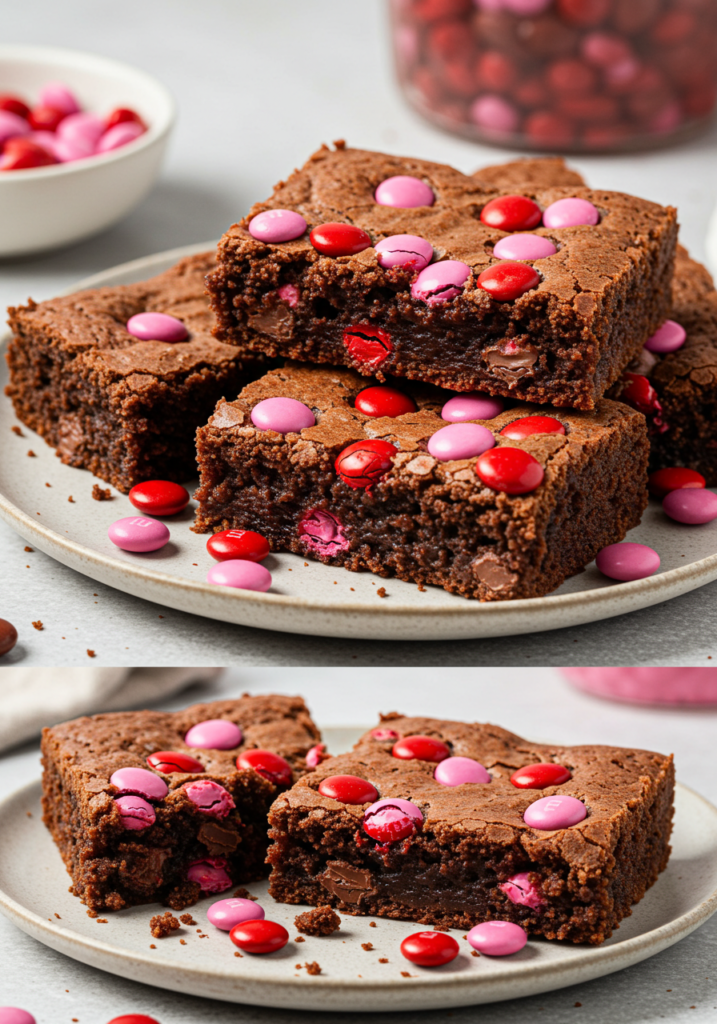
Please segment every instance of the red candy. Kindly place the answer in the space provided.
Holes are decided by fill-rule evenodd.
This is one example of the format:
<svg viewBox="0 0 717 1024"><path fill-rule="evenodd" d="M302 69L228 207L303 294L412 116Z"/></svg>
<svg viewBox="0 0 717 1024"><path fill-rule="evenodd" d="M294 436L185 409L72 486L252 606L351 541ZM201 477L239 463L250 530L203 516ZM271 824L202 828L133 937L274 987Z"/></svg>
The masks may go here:
<svg viewBox="0 0 717 1024"><path fill-rule="evenodd" d="M30 111L28 119L31 128L38 131L47 131L54 132L60 123L66 116L64 112L58 109L51 107L36 107Z"/></svg>
<svg viewBox="0 0 717 1024"><path fill-rule="evenodd" d="M157 1020L146 1015L140 1014L127 1014L112 1019L108 1024L160 1024Z"/></svg>
<svg viewBox="0 0 717 1024"><path fill-rule="evenodd" d="M414 759L437 763L442 761L451 756L449 747L443 742L435 738L421 735L413 735L404 737L395 743L392 749L392 755L400 759Z"/></svg>
<svg viewBox="0 0 717 1024"><path fill-rule="evenodd" d="M241 949L248 953L255 954L264 954L274 952L284 947L290 938L288 932L281 924L263 919L239 923L232 928L229 934L231 941Z"/></svg>
<svg viewBox="0 0 717 1024"><path fill-rule="evenodd" d="M507 447L497 447L485 452L477 459L475 471L483 483L495 490L514 495L529 493L536 489L543 482L544 470L540 463L531 455L522 449Z"/></svg>
<svg viewBox="0 0 717 1024"><path fill-rule="evenodd" d="M115 108L108 116L105 122L105 129L106 131L120 123L137 123L146 130L146 124L137 112L129 108Z"/></svg>
<svg viewBox="0 0 717 1024"><path fill-rule="evenodd" d="M486 290L495 301L503 302L514 300L538 285L540 281L539 274L530 266L524 263L505 261L493 265L482 272L477 279L478 286Z"/></svg>
<svg viewBox="0 0 717 1024"><path fill-rule="evenodd" d="M335 257L353 255L359 253L372 245L371 238L366 232L355 225L333 222L314 227L310 233L310 240L315 249L322 254Z"/></svg>
<svg viewBox="0 0 717 1024"><path fill-rule="evenodd" d="M221 561L228 559L240 559L255 562L260 562L269 555L270 547L268 541L260 534L253 531L236 529L231 529L216 533L209 538L206 545L207 550L214 559Z"/></svg>
<svg viewBox="0 0 717 1024"><path fill-rule="evenodd" d="M378 793L375 787L367 781L359 777L351 775L339 775L329 777L321 781L318 788L321 795L328 797L347 804L355 804L374 803L378 798Z"/></svg>
<svg viewBox="0 0 717 1024"><path fill-rule="evenodd" d="M293 776L291 766L283 757L267 750L253 749L244 752L237 757L236 766L240 769L252 769L277 786L287 786L291 784Z"/></svg>
<svg viewBox="0 0 717 1024"><path fill-rule="evenodd" d="M611 5L611 0L557 0L558 13L568 22L581 28L597 26L603 22L608 15ZM628 4L634 3L634 0L628 0Z"/></svg>
<svg viewBox="0 0 717 1024"><path fill-rule="evenodd" d="M18 97L10 94L2 94L0 97L0 110L4 110L10 112L26 119L30 116L30 108L25 102Z"/></svg>
<svg viewBox="0 0 717 1024"><path fill-rule="evenodd" d="M38 167L53 165L58 161L42 147L22 137L9 139L5 144L0 161L0 170L7 170L30 169Z"/></svg>
<svg viewBox="0 0 717 1024"><path fill-rule="evenodd" d="M415 964L428 967L446 964L452 961L459 954L459 944L453 937L445 933L425 931L412 934L402 941L400 948L401 952L406 959Z"/></svg>
<svg viewBox="0 0 717 1024"><path fill-rule="evenodd" d="M380 480L392 468L392 459L397 453L398 449L388 441L370 440L355 442L342 451L335 461L335 468L342 481L352 488L368 488Z"/></svg>
<svg viewBox="0 0 717 1024"><path fill-rule="evenodd" d="M366 367L375 367L385 360L394 349L388 333L369 324L358 324L343 331L343 342L352 358Z"/></svg>
<svg viewBox="0 0 717 1024"><path fill-rule="evenodd" d="M373 386L365 389L358 394L355 400L355 408L366 415L373 417L395 417L416 411L416 405L412 398L398 389L386 386Z"/></svg>
<svg viewBox="0 0 717 1024"><path fill-rule="evenodd" d="M188 503L190 497L188 491L177 483L161 480L152 480L133 486L129 492L129 500L136 508L147 515L160 516L174 515L182 511Z"/></svg>
<svg viewBox="0 0 717 1024"><path fill-rule="evenodd" d="M523 767L512 774L510 781L515 787L525 789L542 789L552 786L560 785L568 781L572 778L571 772L563 766L552 763L539 763Z"/></svg>
<svg viewBox="0 0 717 1024"><path fill-rule="evenodd" d="M661 499L674 490L689 488L705 488L706 480L701 474L694 470L682 467L669 467L652 472L648 479L648 486L650 493L655 497Z"/></svg>
<svg viewBox="0 0 717 1024"><path fill-rule="evenodd" d="M509 195L494 199L487 203L483 209L480 216L481 221L487 225L508 232L529 230L538 226L542 218L542 212L536 203L529 198L517 195Z"/></svg>
<svg viewBox="0 0 717 1024"><path fill-rule="evenodd" d="M183 773L203 773L205 769L201 762L184 753L169 751L159 751L147 756L147 763L151 768L164 774Z"/></svg>
<svg viewBox="0 0 717 1024"><path fill-rule="evenodd" d="M520 440L535 434L566 434L565 428L561 422L553 417L543 416L530 416L513 421L501 430L500 434L514 440Z"/></svg>

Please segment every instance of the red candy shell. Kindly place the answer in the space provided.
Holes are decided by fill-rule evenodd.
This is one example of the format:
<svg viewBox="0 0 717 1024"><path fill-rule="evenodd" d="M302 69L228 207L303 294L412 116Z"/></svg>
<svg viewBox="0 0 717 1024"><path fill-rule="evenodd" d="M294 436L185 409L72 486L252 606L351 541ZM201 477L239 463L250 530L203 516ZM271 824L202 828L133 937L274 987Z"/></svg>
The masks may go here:
<svg viewBox="0 0 717 1024"><path fill-rule="evenodd" d="M393 350L393 345L387 332L368 324L358 324L343 330L343 342L350 356L365 367L375 367L382 363Z"/></svg>
<svg viewBox="0 0 717 1024"><path fill-rule="evenodd" d="M334 257L351 255L356 254L371 246L370 236L364 231L355 225L333 222L314 227L310 233L310 240L314 248L321 254Z"/></svg>
<svg viewBox="0 0 717 1024"><path fill-rule="evenodd" d="M338 775L323 779L318 788L321 795L331 798L346 804L357 804L372 803L378 800L378 790L369 782L359 777L351 775Z"/></svg>
<svg viewBox="0 0 717 1024"><path fill-rule="evenodd" d="M658 398L657 393L646 376L629 372L625 372L619 383L621 388L619 399L646 415L662 411Z"/></svg>
<svg viewBox="0 0 717 1024"><path fill-rule="evenodd" d="M242 922L234 926L229 933L229 937L234 944L246 952L254 954L264 954L274 952L284 947L289 939L289 933L281 924L263 919Z"/></svg>
<svg viewBox="0 0 717 1024"><path fill-rule="evenodd" d="M354 443L342 451L335 461L335 469L342 481L352 488L368 488L382 478L392 467L392 457L397 454L398 449L388 442L380 440L367 440Z"/></svg>
<svg viewBox="0 0 717 1024"><path fill-rule="evenodd" d="M0 169L6 171L35 168L45 166L49 166L57 163L56 159L42 147L22 137L8 140L5 144L0 162Z"/></svg>
<svg viewBox="0 0 717 1024"><path fill-rule="evenodd" d="M260 534L249 530L231 529L216 533L209 538L206 545L208 553L215 559L219 561L230 559L241 559L259 563L269 554L270 548L268 541Z"/></svg>
<svg viewBox="0 0 717 1024"><path fill-rule="evenodd" d="M443 932L419 932L408 936L401 944L400 949L403 956L412 963L422 966L438 966L451 962L459 953L459 945L455 938Z"/></svg>
<svg viewBox="0 0 717 1024"><path fill-rule="evenodd" d="M392 749L392 755L400 759L415 759L437 763L451 756L450 750L446 744L435 738L421 735L405 736L396 742Z"/></svg>
<svg viewBox="0 0 717 1024"><path fill-rule="evenodd" d="M148 765L155 770L164 774L183 773L203 773L205 769L201 762L184 753L169 751L159 751L148 756L146 760Z"/></svg>
<svg viewBox="0 0 717 1024"><path fill-rule="evenodd" d="M481 212L480 220L487 225L508 232L529 230L538 226L542 218L542 212L536 203L527 197L516 195L498 197L488 202Z"/></svg>
<svg viewBox="0 0 717 1024"><path fill-rule="evenodd" d="M493 265L481 273L477 279L478 286L487 291L496 302L512 301L538 285L540 281L539 274L528 264L510 261L505 261Z"/></svg>
<svg viewBox="0 0 717 1024"><path fill-rule="evenodd" d="M358 394L355 400L355 408L366 415L373 417L396 417L408 413L415 412L417 407L413 399L408 395L398 389L386 386L373 386L365 389Z"/></svg>
<svg viewBox="0 0 717 1024"><path fill-rule="evenodd" d="M187 490L179 484L170 481L158 480L151 480L136 485L131 488L128 496L130 501L137 509L146 514L157 516L165 516L177 514L185 508L189 501L190 496Z"/></svg>
<svg viewBox="0 0 717 1024"><path fill-rule="evenodd" d="M680 489L705 488L706 480L701 474L694 470L682 467L669 467L652 472L648 479L648 487L651 495L660 499L664 498L671 491Z"/></svg>
<svg viewBox="0 0 717 1024"><path fill-rule="evenodd" d="M268 750L252 749L244 752L237 757L236 765L238 769L252 769L277 786L287 786L291 784L293 778L291 766L283 757Z"/></svg>
<svg viewBox="0 0 717 1024"><path fill-rule="evenodd" d="M572 778L570 771L561 765L550 763L539 763L526 766L514 772L510 779L511 783L517 788L532 789L541 789L551 786L561 785Z"/></svg>
<svg viewBox="0 0 717 1024"><path fill-rule="evenodd" d="M476 473L484 484L495 490L514 495L525 494L533 491L542 483L544 476L543 467L533 456L521 449L509 447L497 447L483 453L477 460L475 467Z"/></svg>
<svg viewBox="0 0 717 1024"><path fill-rule="evenodd" d="M120 123L136 123L146 129L146 124L137 112L130 108L115 108L108 116L105 122L105 129L106 131Z"/></svg>
<svg viewBox="0 0 717 1024"><path fill-rule="evenodd" d="M154 1018L141 1014L127 1014L112 1019L108 1024L159 1024L159 1022Z"/></svg>
<svg viewBox="0 0 717 1024"><path fill-rule="evenodd" d="M4 110L10 112L26 119L30 116L30 108L23 100L16 96L9 94L2 94L0 97L0 110Z"/></svg>
<svg viewBox="0 0 717 1024"><path fill-rule="evenodd" d="M59 124L66 116L64 112L58 109L51 107L37 107L31 110L28 120L31 128L38 131L47 131L54 132L57 128Z"/></svg>
<svg viewBox="0 0 717 1024"><path fill-rule="evenodd" d="M520 440L535 434L566 434L565 428L561 422L553 417L541 416L530 416L513 421L501 430L500 434L514 440Z"/></svg>

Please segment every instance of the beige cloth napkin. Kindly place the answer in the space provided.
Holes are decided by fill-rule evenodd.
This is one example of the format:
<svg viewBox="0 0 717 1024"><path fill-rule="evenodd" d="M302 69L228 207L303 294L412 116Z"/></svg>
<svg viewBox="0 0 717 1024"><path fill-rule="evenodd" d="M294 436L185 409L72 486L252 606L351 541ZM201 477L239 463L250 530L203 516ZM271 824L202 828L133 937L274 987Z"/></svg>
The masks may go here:
<svg viewBox="0 0 717 1024"><path fill-rule="evenodd" d="M12 747L39 734L42 728L86 714L124 709L154 702L177 692L192 683L211 680L221 672L221 668L10 668L0 669L0 751Z"/></svg>

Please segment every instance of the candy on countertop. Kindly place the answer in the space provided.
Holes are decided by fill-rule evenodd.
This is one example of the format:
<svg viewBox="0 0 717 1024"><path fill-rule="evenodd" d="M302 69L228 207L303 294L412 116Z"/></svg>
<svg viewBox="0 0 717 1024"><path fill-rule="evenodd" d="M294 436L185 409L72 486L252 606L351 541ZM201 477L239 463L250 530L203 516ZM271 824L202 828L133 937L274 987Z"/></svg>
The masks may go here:
<svg viewBox="0 0 717 1024"><path fill-rule="evenodd" d="M273 397L262 400L253 407L251 414L251 419L254 426L261 430L272 430L280 434L293 433L298 433L303 429L314 426L316 422L314 414L308 406L298 400L282 397Z"/></svg>
<svg viewBox="0 0 717 1024"><path fill-rule="evenodd" d="M201 891L207 893L219 893L231 887L232 882L226 870L227 863L224 858L213 858L209 857L189 865L187 872L187 880L199 884Z"/></svg>
<svg viewBox="0 0 717 1024"><path fill-rule="evenodd" d="M681 488L672 491L665 496L662 503L665 513L672 519L683 524L694 525L702 525L717 519L717 494L705 489Z"/></svg>
<svg viewBox="0 0 717 1024"><path fill-rule="evenodd" d="M469 783L482 784L490 783L492 779L485 767L477 761L471 758L460 756L451 756L438 763L434 772L434 778L441 785L452 787Z"/></svg>
<svg viewBox="0 0 717 1024"><path fill-rule="evenodd" d="M460 294L471 275L471 268L465 263L455 260L445 260L426 267L418 276L411 286L411 294L413 298L432 305L449 301Z"/></svg>
<svg viewBox="0 0 717 1024"><path fill-rule="evenodd" d="M212 780L207 779L192 782L185 785L184 790L189 800L197 807L200 812L219 818L225 818L236 805L228 791L218 783Z"/></svg>
<svg viewBox="0 0 717 1024"><path fill-rule="evenodd" d="M355 408L364 414L373 417L388 417L393 418L416 411L416 403L410 396L396 388L385 385L378 385L365 388L358 394L354 402Z"/></svg>
<svg viewBox="0 0 717 1024"><path fill-rule="evenodd" d="M418 236L403 234L389 236L375 245L378 263L385 269L398 266L409 267L419 271L430 263L434 254L432 245L426 240Z"/></svg>
<svg viewBox="0 0 717 1024"><path fill-rule="evenodd" d="M269 542L260 534L251 530L229 529L211 535L207 541L206 547L208 552L215 560L220 561L235 559L259 562L268 556L270 549Z"/></svg>
<svg viewBox="0 0 717 1024"><path fill-rule="evenodd" d="M503 260L536 260L546 258L555 254L558 250L552 241L544 236L526 233L518 233L501 238L495 245L493 251L494 257Z"/></svg>
<svg viewBox="0 0 717 1024"><path fill-rule="evenodd" d="M184 753L172 751L157 751L147 757L147 763L154 769L164 774L183 773L201 773L205 771L204 766L197 760Z"/></svg>
<svg viewBox="0 0 717 1024"><path fill-rule="evenodd" d="M18 638L17 629L7 620L0 618L0 657L10 652L14 647Z"/></svg>
<svg viewBox="0 0 717 1024"><path fill-rule="evenodd" d="M253 217L248 226L249 233L255 238L266 243L275 244L293 240L304 234L307 228L307 223L303 216L293 210L277 209L270 209L262 212Z"/></svg>
<svg viewBox="0 0 717 1024"><path fill-rule="evenodd" d="M553 417L537 415L536 416L524 417L513 421L500 430L500 435L515 440L519 440L535 434L566 434L565 427L560 421Z"/></svg>
<svg viewBox="0 0 717 1024"><path fill-rule="evenodd" d="M524 263L509 261L505 261L492 265L478 275L477 280L477 286L487 292L496 301L502 302L511 301L518 298L528 291L534 289L540 282L540 276L534 268Z"/></svg>
<svg viewBox="0 0 717 1024"><path fill-rule="evenodd" d="M236 765L238 769L253 770L277 786L287 786L291 784L293 777L291 766L284 758L274 752L258 748L254 748L243 752L237 757Z"/></svg>
<svg viewBox="0 0 717 1024"><path fill-rule="evenodd" d="M321 781L318 788L319 793L324 796L346 804L355 804L374 803L378 798L378 792L372 784L363 778L351 775L329 776Z"/></svg>
<svg viewBox="0 0 717 1024"><path fill-rule="evenodd" d="M257 903L248 899L235 897L221 900L214 903L207 910L207 918L210 923L222 931L230 931L236 925L251 920L260 920L265 918L265 910Z"/></svg>
<svg viewBox="0 0 717 1024"><path fill-rule="evenodd" d="M196 724L189 729L184 738L185 744L191 748L213 749L224 750L234 749L242 743L243 736L242 731L235 723L225 719L209 719Z"/></svg>
<svg viewBox="0 0 717 1024"><path fill-rule="evenodd" d="M151 804L140 796L133 795L117 796L113 802L119 811L124 828L130 830L139 830L150 827L156 821L156 813Z"/></svg>
<svg viewBox="0 0 717 1024"><path fill-rule="evenodd" d="M463 394L457 394L446 402L441 411L441 418L446 421L453 422L462 422L468 420L480 419L485 420L495 418L503 411L504 404L502 399L488 396L477 392L470 392Z"/></svg>
<svg viewBox="0 0 717 1024"><path fill-rule="evenodd" d="M598 209L590 201L580 198L572 197L558 200L546 208L543 214L543 223L545 227L555 229L583 225L593 226L598 224L600 217Z"/></svg>
<svg viewBox="0 0 717 1024"><path fill-rule="evenodd" d="M364 831L372 838L382 844L401 841L414 833L417 826L423 823L423 814L417 806L410 801L398 798L393 799L387 798L374 803L364 812L363 823Z"/></svg>
<svg viewBox="0 0 717 1024"><path fill-rule="evenodd" d="M528 872L522 872L513 876L504 883L499 884L499 889L504 892L510 901L515 904L528 906L534 909L538 909L546 903L534 884L530 880Z"/></svg>
<svg viewBox="0 0 717 1024"><path fill-rule="evenodd" d="M481 211L480 220L487 225L503 231L527 231L540 225L542 213L539 206L532 200L527 197L516 195L499 196L489 201Z"/></svg>
<svg viewBox="0 0 717 1024"><path fill-rule="evenodd" d="M648 488L652 496L662 499L673 490L687 488L703 488L707 485L704 476L696 471L685 467L668 467L652 472L648 479Z"/></svg>
<svg viewBox="0 0 717 1024"><path fill-rule="evenodd" d="M269 590L272 584L272 577L269 571L263 566L253 561L242 559L228 559L217 563L208 570L206 578L207 582L215 585L250 591L265 592Z"/></svg>
<svg viewBox="0 0 717 1024"><path fill-rule="evenodd" d="M653 353L664 354L676 351L684 345L686 338L686 332L683 326L668 318L652 336L647 339L644 346L647 350Z"/></svg>
<svg viewBox="0 0 717 1024"><path fill-rule="evenodd" d="M403 737L396 742L392 749L392 756L405 760L415 759L430 762L440 762L451 756L449 747L443 742L433 737L415 734Z"/></svg>
<svg viewBox="0 0 717 1024"><path fill-rule="evenodd" d="M271 953L279 950L285 946L289 939L289 933L283 926L277 923L263 919L243 922L233 926L229 933L231 941L245 952L253 954L262 954Z"/></svg>
<svg viewBox="0 0 717 1024"><path fill-rule="evenodd" d="M154 312L143 312L133 316L127 321L126 328L129 334L142 341L153 340L175 343L185 340L189 333L185 324L177 318L167 314Z"/></svg>
<svg viewBox="0 0 717 1024"><path fill-rule="evenodd" d="M468 942L473 948L482 954L493 956L501 956L510 955L520 951L527 944L527 933L522 927L511 922L495 921L487 921L472 928L467 935Z"/></svg>
<svg viewBox="0 0 717 1024"><path fill-rule="evenodd" d="M146 1015L140 1014L127 1014L112 1019L108 1024L160 1024L157 1020Z"/></svg>
<svg viewBox="0 0 717 1024"><path fill-rule="evenodd" d="M489 429L481 425L469 422L449 424L435 432L428 440L427 447L429 454L440 461L445 461L469 459L477 456L495 446L495 437Z"/></svg>
<svg viewBox="0 0 717 1024"><path fill-rule="evenodd" d="M532 492L540 486L544 478L543 466L529 453L521 449L510 447L497 447L486 452L478 458L475 468L476 473L483 483L494 490L513 495L519 495Z"/></svg>
<svg viewBox="0 0 717 1024"><path fill-rule="evenodd" d="M455 938L443 932L424 931L412 934L404 939L401 944L400 949L403 956L412 963L425 967L438 966L449 963L458 955L460 947Z"/></svg>
<svg viewBox="0 0 717 1024"><path fill-rule="evenodd" d="M522 767L512 774L510 780L515 787L526 789L542 789L562 784L570 780L572 776L569 770L561 765L553 763L538 763Z"/></svg>
<svg viewBox="0 0 717 1024"><path fill-rule="evenodd" d="M378 439L367 439L367 440L355 442L343 450L335 460L335 469L342 481L352 488L367 488L377 483L392 467L392 460L398 450L392 443Z"/></svg>
<svg viewBox="0 0 717 1024"><path fill-rule="evenodd" d="M154 773L146 769L135 767L127 767L115 771L110 778L110 783L118 789L123 794L132 794L141 796L148 800L163 800L169 791L165 782Z"/></svg>
<svg viewBox="0 0 717 1024"><path fill-rule="evenodd" d="M528 826L541 831L550 831L564 829L577 824L586 818L588 812L583 802L574 797L567 795L554 795L540 798L529 805L523 815L523 819Z"/></svg>
<svg viewBox="0 0 717 1024"><path fill-rule="evenodd" d="M609 578L624 582L642 579L653 575L660 568L660 558L657 552L649 546L633 542L624 541L607 546L599 551L596 557L596 564L599 571Z"/></svg>
<svg viewBox="0 0 717 1024"><path fill-rule="evenodd" d="M139 510L147 515L164 516L175 515L182 511L188 503L190 497L188 491L181 485L170 481L160 480L151 480L135 485L130 489L128 497L130 502Z"/></svg>
<svg viewBox="0 0 717 1024"><path fill-rule="evenodd" d="M315 227L310 231L310 241L314 248L323 255L335 257L355 255L370 247L372 243L369 235L362 229L354 225L338 222L329 222Z"/></svg>
<svg viewBox="0 0 717 1024"><path fill-rule="evenodd" d="M404 209L426 206L432 206L435 200L434 192L426 183L417 178L406 175L397 175L385 179L377 188L375 192L375 201L380 205Z"/></svg>
<svg viewBox="0 0 717 1024"><path fill-rule="evenodd" d="M124 550L136 553L144 553L158 550L166 545L170 538L170 531L166 525L156 520L140 516L129 516L116 521L108 528L108 536L112 543Z"/></svg>

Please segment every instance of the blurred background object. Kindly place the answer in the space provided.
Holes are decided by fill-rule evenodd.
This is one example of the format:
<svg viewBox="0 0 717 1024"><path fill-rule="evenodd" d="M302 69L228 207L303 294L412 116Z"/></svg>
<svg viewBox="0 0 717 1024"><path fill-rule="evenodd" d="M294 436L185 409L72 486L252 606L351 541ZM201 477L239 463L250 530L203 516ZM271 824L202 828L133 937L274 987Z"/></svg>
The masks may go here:
<svg viewBox="0 0 717 1024"><path fill-rule="evenodd" d="M688 705L717 706L717 668L683 667L664 667L646 668L624 667L586 667L562 669L563 673L574 685L587 692L606 698L633 703L657 705Z"/></svg>

